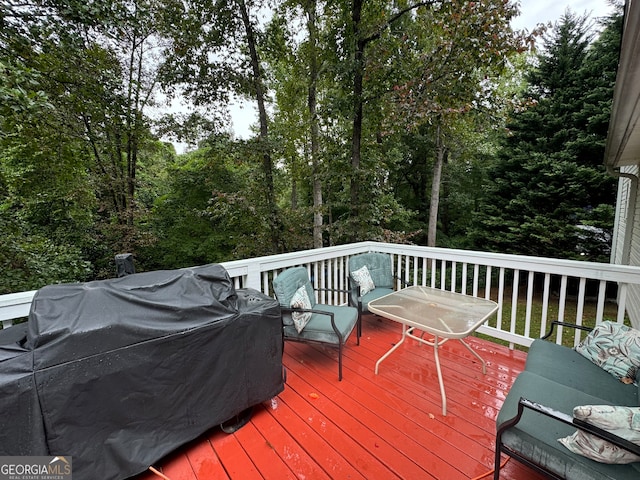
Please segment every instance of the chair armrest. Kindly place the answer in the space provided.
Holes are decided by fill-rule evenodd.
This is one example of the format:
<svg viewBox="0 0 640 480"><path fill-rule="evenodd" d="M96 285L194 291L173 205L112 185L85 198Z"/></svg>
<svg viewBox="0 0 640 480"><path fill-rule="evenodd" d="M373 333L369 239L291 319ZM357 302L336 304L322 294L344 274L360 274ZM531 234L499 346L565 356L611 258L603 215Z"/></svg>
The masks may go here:
<svg viewBox="0 0 640 480"><path fill-rule="evenodd" d="M359 298L363 295L360 294L361 289L360 285L356 283L355 286L351 286L351 280L349 277L348 281L351 288L345 292L348 292L352 293L355 291L357 294L357 298ZM392 277L395 280L400 282L403 288L406 287L411 286L411 284L394 274ZM340 291L344 291L346 290L338 290Z"/></svg>
<svg viewBox="0 0 640 480"><path fill-rule="evenodd" d="M590 331L594 328L581 325L554 320L551 324L549 331L545 335L540 338L542 339L546 339L550 337L553 333L555 326L560 326L583 330L586 331Z"/></svg>
<svg viewBox="0 0 640 480"><path fill-rule="evenodd" d="M337 292L348 293L351 291L347 289L323 288L314 288L314 291L324 291Z"/></svg>
<svg viewBox="0 0 640 480"><path fill-rule="evenodd" d="M395 280L400 282L403 288L404 286L405 288L411 286L411 284L394 274L393 277Z"/></svg>
<svg viewBox="0 0 640 480"><path fill-rule="evenodd" d="M502 424L499 429L499 435L505 430L516 425L520 420L525 408L547 416L562 423L573 426L578 429L584 431L609 442L632 453L640 456L640 446L619 436L588 423L588 422L574 418L572 416L538 403L529 400L521 396L518 405L518 411L516 417Z"/></svg>

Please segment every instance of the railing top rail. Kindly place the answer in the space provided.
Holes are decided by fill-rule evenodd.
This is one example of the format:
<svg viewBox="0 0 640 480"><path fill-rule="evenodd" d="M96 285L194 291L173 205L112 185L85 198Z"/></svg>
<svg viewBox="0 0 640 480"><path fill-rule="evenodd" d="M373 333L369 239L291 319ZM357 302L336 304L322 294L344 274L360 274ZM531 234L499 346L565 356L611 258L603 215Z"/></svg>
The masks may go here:
<svg viewBox="0 0 640 480"><path fill-rule="evenodd" d="M417 255L428 258L453 260L462 262L524 270L600 280L615 281L636 284L640 284L640 267L634 266L612 264L529 256L475 251L434 247L424 247L412 245L376 244L379 251L408 255Z"/></svg>
<svg viewBox="0 0 640 480"><path fill-rule="evenodd" d="M351 244L292 252L257 258L221 263L230 271L235 268L243 267L262 272L344 256L348 256L373 251L451 261L538 272L601 280L640 284L640 267L632 266L528 256L436 247L429 247L368 241Z"/></svg>
<svg viewBox="0 0 640 480"><path fill-rule="evenodd" d="M286 268L297 265L334 258L368 252L375 250L376 242L362 242L358 243L313 249L290 252L268 256L258 257L246 260L239 260L220 263L228 270L241 266L246 266L249 264L259 266L259 271L268 271L278 269Z"/></svg>
<svg viewBox="0 0 640 480"><path fill-rule="evenodd" d="M631 284L640 284L640 267L526 256L412 245L405 245L369 241L357 243L292 252L243 260L225 262L221 263L227 270L232 278L244 278L243 285L260 289L261 283L260 278L262 273L304 264L344 257L373 251L384 252L396 255L478 265L496 268L503 268L522 271ZM25 315L35 291L0 295L0 320L5 321Z"/></svg>
<svg viewBox="0 0 640 480"><path fill-rule="evenodd" d="M31 302L31 300L35 294L36 290L20 292L10 294L0 295L0 307L1 307L23 303Z"/></svg>

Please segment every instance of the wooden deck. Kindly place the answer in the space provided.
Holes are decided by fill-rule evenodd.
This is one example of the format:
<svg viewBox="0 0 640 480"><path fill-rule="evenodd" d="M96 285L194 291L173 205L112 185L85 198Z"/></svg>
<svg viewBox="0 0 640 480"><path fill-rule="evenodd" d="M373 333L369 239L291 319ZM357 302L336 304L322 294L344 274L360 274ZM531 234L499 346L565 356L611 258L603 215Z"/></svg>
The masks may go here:
<svg viewBox="0 0 640 480"><path fill-rule="evenodd" d="M276 398L256 408L252 421L230 436L216 428L154 465L169 480L271 479L409 479L475 479L493 470L495 419L506 393L523 367L526 354L475 338L469 338L468 343L487 361L487 374L483 376L480 364L458 341L450 341L441 348L440 353L448 402L448 416L443 416L432 348L408 341L382 363L378 375L373 374L375 361L400 338L400 324L369 315L364 317L361 344L356 346L355 337L350 339L345 350L343 382L337 382L337 349L293 343L286 343L284 362L287 369L287 383L284 391ZM537 480L543 478L511 459L502 471L501 480ZM161 476L146 472L136 480L157 480Z"/></svg>

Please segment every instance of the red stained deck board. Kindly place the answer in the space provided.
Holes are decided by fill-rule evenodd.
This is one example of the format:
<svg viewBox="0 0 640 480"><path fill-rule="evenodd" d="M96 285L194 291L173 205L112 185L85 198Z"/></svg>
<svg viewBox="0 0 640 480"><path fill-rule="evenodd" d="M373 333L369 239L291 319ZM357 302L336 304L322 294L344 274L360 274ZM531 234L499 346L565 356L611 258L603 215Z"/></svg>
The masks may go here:
<svg viewBox="0 0 640 480"><path fill-rule="evenodd" d="M209 478L219 480L225 480L229 478L224 469L217 454L215 452L210 441L204 440L192 442L192 446L186 450L186 454L196 478L200 479L205 478ZM216 439L215 434L210 438ZM219 431L216 433L220 435L223 433Z"/></svg>
<svg viewBox="0 0 640 480"><path fill-rule="evenodd" d="M358 402L325 380L318 378L312 378L313 384L307 383L305 379L312 375L303 372L303 378L290 371L287 385L309 404L310 408L306 409L312 416L317 409L317 415L322 415L323 428L327 427L326 421L331 422L331 428L338 429L358 444L357 448L348 450L349 457L356 459L358 465L363 465L361 470L369 478L430 478L426 470L417 464L414 459L423 457L426 451L420 444L406 445L406 438L393 427L381 421L376 415L369 412ZM323 392L318 395L315 390ZM408 456L402 451L409 452Z"/></svg>
<svg viewBox="0 0 640 480"><path fill-rule="evenodd" d="M163 474L172 480L198 480L185 452L181 452L176 455L170 455L167 462L162 462L162 466L159 468L156 466Z"/></svg>
<svg viewBox="0 0 640 480"><path fill-rule="evenodd" d="M276 478L280 480L293 479L297 478L285 461L276 451L273 445L265 438L256 425L259 418L269 416L269 414L262 408L256 408L254 411L254 421L249 423L241 428L235 433L235 437L262 476L267 477Z"/></svg>
<svg viewBox="0 0 640 480"><path fill-rule="evenodd" d="M339 448L345 448L345 442L335 436L331 436L331 440L338 443L334 444L326 438L323 431L321 434L319 425L312 425L308 419L303 419L288 402L295 393L290 390L286 390L279 397L278 407L269 411L284 427L288 433L295 437L300 446L316 461L329 478L345 478L366 480L367 478L364 474L360 473L353 463L343 457Z"/></svg>
<svg viewBox="0 0 640 480"><path fill-rule="evenodd" d="M454 397L455 392L461 393L466 400L462 405L472 409L489 409L489 417L486 426L492 433L495 427L494 421L504 398L503 390L512 384L516 374L505 382L504 373L496 368L502 360L494 354L489 358L486 352L480 352L487 362L487 375L482 375L481 364L457 341L450 341L440 348L440 361L448 400ZM426 345L419 345L416 341L409 340L384 361L380 364L380 375L394 371L404 374L409 383L426 385L430 387L425 393L433 398L434 402L441 403L433 348ZM360 346L353 349L353 355L369 355L373 370L374 363L389 347L400 339L400 327L397 323L383 320L376 322L379 331L381 322L388 323L398 328L392 330L393 334L389 335L389 327L372 335L370 340L363 339ZM470 337L466 340L473 348L477 343L476 339ZM465 412L460 410L459 415L464 416ZM470 393L469 385L474 387ZM358 363L367 364L363 361Z"/></svg>
<svg viewBox="0 0 640 480"><path fill-rule="evenodd" d="M298 442L296 438L288 433L284 426L271 414L270 410L278 408L281 400L277 398L274 405L261 406L257 407L251 422L262 435L267 443L287 466L297 478L319 479L330 478L317 463ZM264 478L271 478L269 475Z"/></svg>
<svg viewBox="0 0 640 480"><path fill-rule="evenodd" d="M227 435L215 430L209 440L214 450L221 462L227 475L231 478L240 478L249 480L256 479L262 479L263 477L254 464L251 458L243 448L239 440L237 435ZM198 477L202 479L207 477Z"/></svg>
<svg viewBox="0 0 640 480"><path fill-rule="evenodd" d="M418 394L404 388L396 389L389 378L374 378L367 380L365 374L349 377L349 383L357 388L350 388L348 395L344 393L340 387L332 389L330 384L320 386L317 379L311 380L327 395L346 408L355 421L369 425L376 425L376 430L382 439L388 439L404 455L412 459L418 459L422 468L437 478L468 478L479 471L474 456L483 460L489 466L493 460L493 450L487 448L492 441L493 436L475 428L469 421L461 422L451 415L442 418L440 403L430 403ZM313 367L305 361L306 368L312 372ZM464 445L464 449L457 445L456 441ZM466 435L460 432L460 428L467 431ZM458 427L448 425L450 420ZM472 435L476 437L474 441L469 441ZM486 469L483 465L480 469L482 473ZM311 374L303 374L307 379ZM293 382L287 382L294 388ZM440 413L435 416L432 411ZM307 346L297 347L302 349Z"/></svg>
<svg viewBox="0 0 640 480"><path fill-rule="evenodd" d="M482 375L480 363L458 341L449 341L439 350L448 402L448 416L442 417L440 394L432 347L408 341L381 364L379 376L373 371L376 360L401 338L401 326L396 323L366 314L360 346L350 337L344 352L344 380L337 381L337 349L286 342L284 360L289 375L285 389L274 401L257 406L252 421L230 436L216 428L156 464L170 480L281 479L408 479L470 479L489 472L493 467L496 416L510 386L524 366L526 353L511 350L484 340L469 337L468 342L487 362L487 375ZM544 478L511 459L502 470L500 480L538 480ZM135 480L153 480L159 478L145 473Z"/></svg>
<svg viewBox="0 0 640 480"><path fill-rule="evenodd" d="M344 375L353 374L370 378L389 378L393 375L399 390L419 393L432 400L433 404L429 413L441 415L441 400L435 363L433 357L433 348L425 345L419 346L414 342L407 342L381 364L379 375L374 376L373 371L375 362L391 345L399 340L399 332L387 336L389 342L377 340L377 347L371 344L367 345L368 339L363 338L359 347L349 343L345 351L345 372L353 371ZM470 413L460 409L454 400L456 392L461 392L464 407L477 410L482 409L487 418L484 424L485 429L493 433L495 428L495 417L503 399L496 400L495 394L482 396L482 391L487 388L484 382L491 381L490 368L487 376L482 375L480 363L468 363L463 359L457 359L452 363L446 344L441 350L441 361L450 413L464 417ZM460 368L465 372L470 370L474 378L459 375L456 370ZM469 386L470 382L477 388L471 393L477 396L477 401L469 396ZM338 357L333 349L325 348L324 353L329 357ZM319 361L317 357L318 368L323 368L324 361ZM305 355L293 355L303 360ZM348 360L355 359L355 363ZM456 366L459 362L463 366Z"/></svg>

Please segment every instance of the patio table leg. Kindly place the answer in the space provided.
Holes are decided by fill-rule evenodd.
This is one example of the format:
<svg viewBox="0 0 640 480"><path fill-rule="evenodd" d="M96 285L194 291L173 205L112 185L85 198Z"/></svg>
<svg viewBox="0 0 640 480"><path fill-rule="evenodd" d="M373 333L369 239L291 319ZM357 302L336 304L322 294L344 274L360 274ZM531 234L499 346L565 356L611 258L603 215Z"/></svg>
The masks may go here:
<svg viewBox="0 0 640 480"><path fill-rule="evenodd" d="M463 339L459 339L459 340L475 357L479 359L482 365L482 368L483 374L487 375L486 374L486 363L483 358L466 343Z"/></svg>
<svg viewBox="0 0 640 480"><path fill-rule="evenodd" d="M446 399L446 395L444 386L442 372L440 364L439 359L438 349L440 344L439 339L435 335L433 344L434 350L435 361L437 370L439 384L440 388L442 403L442 408L443 416L446 416L447 406ZM447 339L446 339L441 343L445 343Z"/></svg>
<svg viewBox="0 0 640 480"><path fill-rule="evenodd" d="M406 334L407 328L405 324L402 324L403 329L402 336L401 340L397 343L389 350L376 362L375 368L375 372L376 376L378 374L379 364L384 360L400 346L404 341L406 337Z"/></svg>

